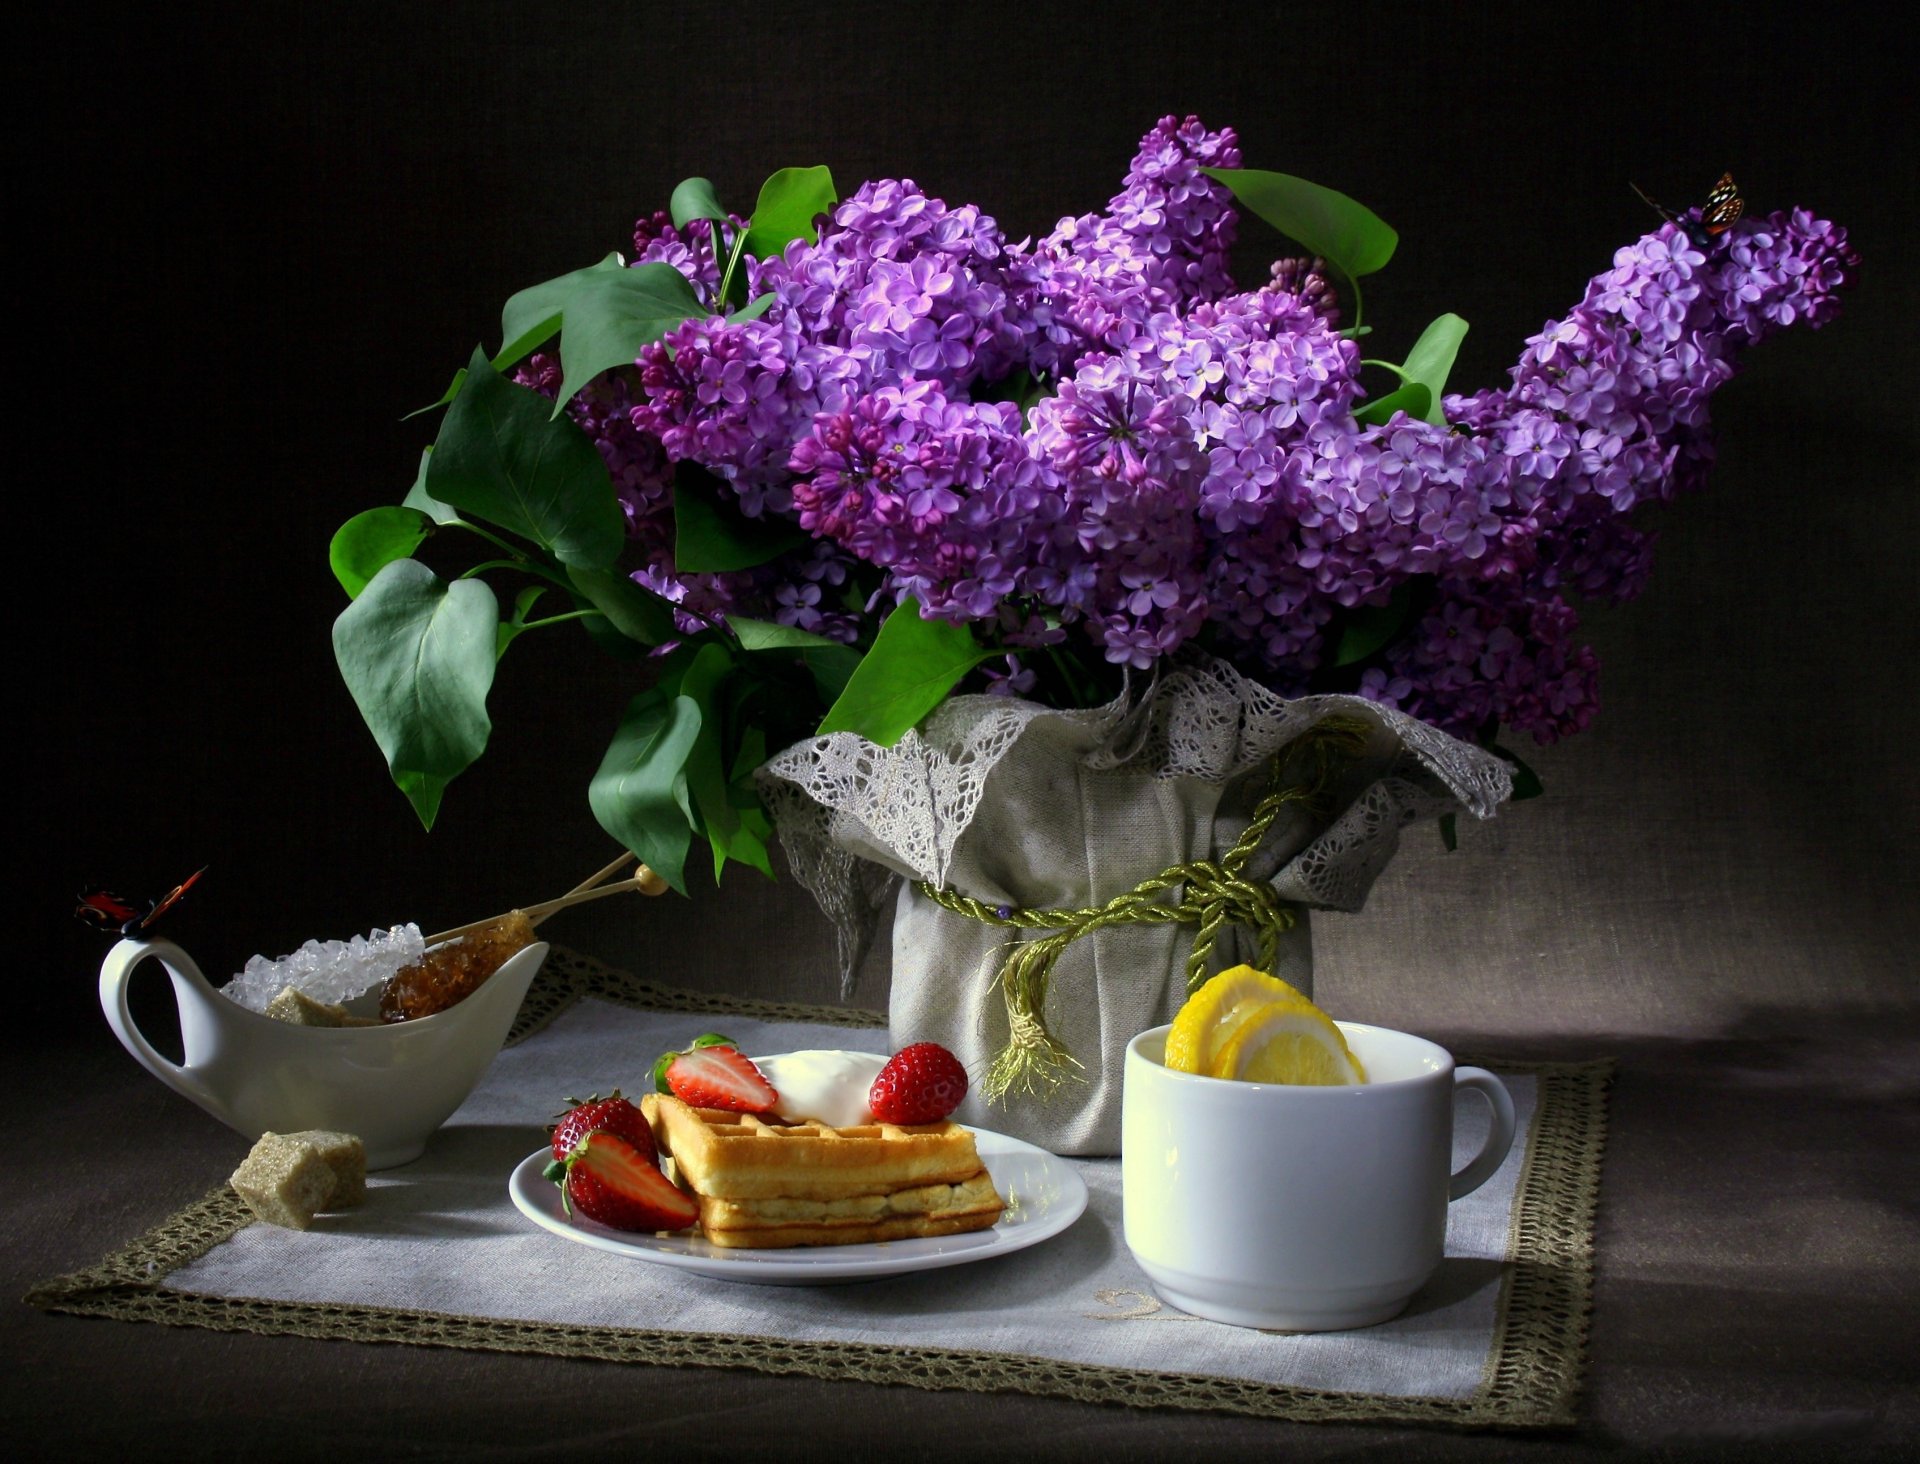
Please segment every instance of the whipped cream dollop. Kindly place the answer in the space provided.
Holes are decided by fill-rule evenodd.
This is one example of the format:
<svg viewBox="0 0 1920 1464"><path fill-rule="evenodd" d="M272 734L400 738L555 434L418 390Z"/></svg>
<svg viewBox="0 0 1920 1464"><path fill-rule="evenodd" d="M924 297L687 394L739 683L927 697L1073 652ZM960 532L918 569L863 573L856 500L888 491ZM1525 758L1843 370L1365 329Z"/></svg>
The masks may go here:
<svg viewBox="0 0 1920 1464"><path fill-rule="evenodd" d="M889 1059L883 1055L843 1050L804 1050L752 1059L754 1063L779 1094L778 1114L790 1120L814 1120L840 1129L873 1122L867 1099L871 1086Z"/></svg>

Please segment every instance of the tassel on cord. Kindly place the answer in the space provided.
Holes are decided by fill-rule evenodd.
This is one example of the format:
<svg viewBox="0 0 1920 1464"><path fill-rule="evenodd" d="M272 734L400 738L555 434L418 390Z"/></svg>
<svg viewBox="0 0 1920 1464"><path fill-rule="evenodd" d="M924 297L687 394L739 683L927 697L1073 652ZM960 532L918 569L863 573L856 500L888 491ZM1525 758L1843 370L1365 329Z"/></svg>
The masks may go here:
<svg viewBox="0 0 1920 1464"><path fill-rule="evenodd" d="M1277 963L1280 936L1296 924L1296 915L1266 881L1244 879L1241 872L1284 808L1300 804L1316 819L1325 819L1335 774L1364 750L1371 724L1357 718L1332 716L1314 727L1274 759L1274 789L1262 799L1240 839L1217 861L1190 861L1172 866L1099 907L1037 910L989 904L919 881L917 891L946 910L989 924L1018 929L1045 929L1052 934L1011 944L998 976L1009 1024L1009 1040L981 1081L981 1096L994 1103L1015 1092L1030 1096L1050 1093L1082 1066L1047 1027L1044 1015L1053 968L1068 944L1096 930L1121 925L1189 924L1197 928L1186 966L1186 989L1190 993L1202 985L1220 931L1230 922L1248 929L1256 940L1259 967L1271 973ZM1175 888L1181 893L1172 904L1160 898Z"/></svg>

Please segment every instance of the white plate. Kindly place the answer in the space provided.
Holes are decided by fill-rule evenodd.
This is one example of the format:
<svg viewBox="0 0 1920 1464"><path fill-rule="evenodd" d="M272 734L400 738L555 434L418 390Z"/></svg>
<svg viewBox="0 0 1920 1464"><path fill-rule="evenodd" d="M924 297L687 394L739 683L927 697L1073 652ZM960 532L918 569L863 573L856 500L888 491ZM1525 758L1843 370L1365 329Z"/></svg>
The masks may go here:
<svg viewBox="0 0 1920 1464"><path fill-rule="evenodd" d="M562 1210L558 1187L542 1176L552 1151L542 1148L515 1166L508 1190L517 1208L539 1226L576 1243L718 1279L771 1284L818 1284L864 1280L968 1263L1014 1252L1044 1242L1068 1228L1086 1209L1088 1189L1072 1164L1026 1142L975 1128L977 1149L1007 1207L1000 1220L990 1230L947 1236L839 1246L757 1250L715 1247L696 1231L664 1236L619 1231L582 1218L571 1218Z"/></svg>

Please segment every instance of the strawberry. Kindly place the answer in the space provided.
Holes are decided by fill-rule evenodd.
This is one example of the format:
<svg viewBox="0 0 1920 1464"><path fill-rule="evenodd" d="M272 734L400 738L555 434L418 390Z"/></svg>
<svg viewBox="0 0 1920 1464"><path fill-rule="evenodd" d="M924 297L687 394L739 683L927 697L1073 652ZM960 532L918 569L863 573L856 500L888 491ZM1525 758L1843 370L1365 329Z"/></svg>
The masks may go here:
<svg viewBox="0 0 1920 1464"><path fill-rule="evenodd" d="M922 1042L909 1045L891 1058L875 1080L869 1092L868 1105L876 1120L903 1125L931 1124L944 1120L960 1105L968 1089L968 1075L955 1055L937 1043Z"/></svg>
<svg viewBox="0 0 1920 1464"><path fill-rule="evenodd" d="M653 1232L682 1230L698 1221L698 1203L671 1183L648 1156L630 1142L606 1130L584 1133L568 1156L549 1165L544 1173L560 1186L564 1207L570 1216L575 1207L588 1218L619 1230Z"/></svg>
<svg viewBox="0 0 1920 1464"><path fill-rule="evenodd" d="M657 1151L653 1134L641 1111L616 1089L604 1100L594 1094L585 1100L568 1097L569 1109L561 1115L552 1131L553 1158L564 1162L583 1136L592 1131L606 1131L626 1139L652 1162L656 1161Z"/></svg>
<svg viewBox="0 0 1920 1464"><path fill-rule="evenodd" d="M657 1091L671 1093L692 1106L753 1113L771 1112L780 1102L777 1092L751 1061L726 1039L710 1033L698 1039L689 1050L664 1054L654 1068Z"/></svg>

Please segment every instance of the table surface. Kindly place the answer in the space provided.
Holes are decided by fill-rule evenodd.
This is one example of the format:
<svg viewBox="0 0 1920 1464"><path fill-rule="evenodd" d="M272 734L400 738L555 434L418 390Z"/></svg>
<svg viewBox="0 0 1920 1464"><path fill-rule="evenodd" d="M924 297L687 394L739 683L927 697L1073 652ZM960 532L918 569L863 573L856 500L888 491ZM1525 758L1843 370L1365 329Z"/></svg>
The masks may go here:
<svg viewBox="0 0 1920 1464"><path fill-rule="evenodd" d="M6 1127L5 1272L5 1437L32 1455L309 1459L369 1456L516 1458L563 1454L572 1433L590 1458L662 1443L694 1459L746 1451L795 1458L951 1457L956 1440L987 1440L991 1457L1121 1461L1205 1450L1216 1455L1420 1459L1660 1457L1894 1458L1920 1450L1920 1394L1912 1358L1919 1295L1920 1017L1856 1012L1708 1041L1507 1040L1496 1055L1524 1060L1618 1056L1602 1190L1590 1370L1579 1428L1539 1436L1284 1422L766 1376L213 1332L43 1314L18 1300L34 1282L90 1264L205 1192L243 1156L247 1144L147 1078L105 1033L9 1054L17 1103Z"/></svg>

